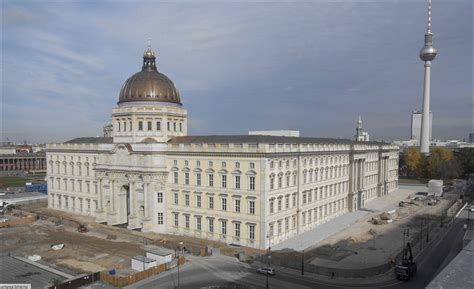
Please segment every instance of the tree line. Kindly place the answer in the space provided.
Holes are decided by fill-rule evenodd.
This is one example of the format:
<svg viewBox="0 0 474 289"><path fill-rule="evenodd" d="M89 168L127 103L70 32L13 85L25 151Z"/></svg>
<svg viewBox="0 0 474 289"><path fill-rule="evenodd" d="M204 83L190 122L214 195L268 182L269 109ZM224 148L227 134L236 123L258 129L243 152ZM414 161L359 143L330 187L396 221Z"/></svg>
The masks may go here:
<svg viewBox="0 0 474 289"><path fill-rule="evenodd" d="M467 179L470 174L474 173L474 148L462 148L457 151L453 151L443 147L437 147L432 149L429 156L423 156L420 152L418 147L410 147L400 154L399 175L411 178L444 179L443 180L459 178L465 178Z"/></svg>

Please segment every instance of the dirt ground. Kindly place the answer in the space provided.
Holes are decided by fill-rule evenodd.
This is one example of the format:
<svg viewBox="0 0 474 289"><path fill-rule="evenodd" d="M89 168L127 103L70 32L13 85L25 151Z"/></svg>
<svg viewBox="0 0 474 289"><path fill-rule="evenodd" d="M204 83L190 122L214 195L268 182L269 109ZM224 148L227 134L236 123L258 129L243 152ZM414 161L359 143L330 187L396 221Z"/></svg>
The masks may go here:
<svg viewBox="0 0 474 289"><path fill-rule="evenodd" d="M40 255L43 263L59 269L66 268L72 273L85 273L116 269L123 272L129 271L131 266L131 257L145 254L142 246L151 244L171 248L177 248L179 242L184 242L187 249L198 253L200 248L211 246L222 249L220 254L233 255L240 251L244 251L248 254L255 254L257 250L230 247L225 244L190 237L144 233L95 223L94 218L75 215L63 212L48 209L45 202L35 204L23 205L18 209L38 214L39 220L29 225L0 229L0 253L9 253L20 256L25 257L35 254ZM76 232L78 223L86 224L89 231L85 233ZM65 248L56 251L50 248L50 244L65 243Z"/></svg>
<svg viewBox="0 0 474 289"><path fill-rule="evenodd" d="M391 216L391 223L380 224L376 225L371 222L371 219L380 217L381 212L374 212L357 221L354 225L343 231L331 236L319 244L318 248L311 250L308 254L311 263L317 265L335 268L350 268L364 264L364 267L369 267L381 264L387 261L391 256L395 256L403 247L403 233L405 229L410 229L410 234L407 241L413 237L423 229L426 235L427 227L423 219L440 220L443 211L447 209L452 203L452 200L441 199L439 203L433 206L428 205L427 202L417 201L413 201L407 198L406 201L411 201L414 203L397 209L395 214ZM440 222L436 221L431 221L437 225L429 228L432 233L439 229ZM424 225L424 229L420 228Z"/></svg>

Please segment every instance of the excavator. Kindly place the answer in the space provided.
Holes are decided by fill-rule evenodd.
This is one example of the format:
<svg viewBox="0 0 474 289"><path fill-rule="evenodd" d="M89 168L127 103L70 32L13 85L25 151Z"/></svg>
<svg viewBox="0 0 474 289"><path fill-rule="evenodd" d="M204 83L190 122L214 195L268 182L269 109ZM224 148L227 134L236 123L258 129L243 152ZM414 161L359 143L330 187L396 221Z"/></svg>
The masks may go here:
<svg viewBox="0 0 474 289"><path fill-rule="evenodd" d="M408 241L407 243L403 253L403 258L400 264L398 264L395 268L395 272L397 279L402 280L409 280L416 274L417 270L417 266L415 262L413 262L413 256L410 243Z"/></svg>

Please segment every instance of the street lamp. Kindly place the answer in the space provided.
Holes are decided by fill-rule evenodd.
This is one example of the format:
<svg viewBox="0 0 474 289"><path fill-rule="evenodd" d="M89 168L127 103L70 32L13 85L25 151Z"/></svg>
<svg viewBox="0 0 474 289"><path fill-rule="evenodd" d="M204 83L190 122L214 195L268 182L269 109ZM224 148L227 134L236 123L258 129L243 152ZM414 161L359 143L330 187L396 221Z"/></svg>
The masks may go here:
<svg viewBox="0 0 474 289"><path fill-rule="evenodd" d="M267 237L269 241L268 254L268 266L270 269L271 255L271 237L269 233L267 233ZM267 271L266 278L266 288L268 289L269 287L269 275Z"/></svg>

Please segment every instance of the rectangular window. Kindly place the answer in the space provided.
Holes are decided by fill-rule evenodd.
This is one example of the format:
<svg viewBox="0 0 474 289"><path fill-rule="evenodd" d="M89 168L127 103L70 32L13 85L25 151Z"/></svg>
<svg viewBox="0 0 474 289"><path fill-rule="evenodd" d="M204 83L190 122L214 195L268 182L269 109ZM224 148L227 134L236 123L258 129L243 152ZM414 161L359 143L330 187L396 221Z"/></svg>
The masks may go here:
<svg viewBox="0 0 474 289"><path fill-rule="evenodd" d="M209 187L213 187L214 184L213 179L213 174L210 174L208 175L209 179Z"/></svg>
<svg viewBox="0 0 474 289"><path fill-rule="evenodd" d="M190 228L190 217L189 215L185 215L185 228L188 229Z"/></svg>
<svg viewBox="0 0 474 289"><path fill-rule="evenodd" d="M211 219L208 219L208 222L209 232L212 232L210 233L214 232L214 223L213 221L215 220Z"/></svg>
<svg viewBox="0 0 474 289"><path fill-rule="evenodd" d="M196 161L196 166L199 167L200 167L200 161Z"/></svg>
<svg viewBox="0 0 474 289"><path fill-rule="evenodd" d="M270 190L273 190L274 188L274 178L272 177L270 177Z"/></svg>
<svg viewBox="0 0 474 289"><path fill-rule="evenodd" d="M287 175L286 178L286 186L289 187L290 185L290 175Z"/></svg>
<svg viewBox="0 0 474 289"><path fill-rule="evenodd" d="M292 207L295 207L296 205L296 194L293 194L292 199Z"/></svg>
<svg viewBox="0 0 474 289"><path fill-rule="evenodd" d="M167 125L167 131L170 131L170 123L168 120Z"/></svg>
<svg viewBox="0 0 474 289"><path fill-rule="evenodd" d="M201 231L202 227L201 226L201 217L196 217L196 229L200 231Z"/></svg>
<svg viewBox="0 0 474 289"><path fill-rule="evenodd" d="M282 176L279 176L278 179L278 188L281 188L282 186Z"/></svg>
<svg viewBox="0 0 474 289"><path fill-rule="evenodd" d="M249 179L249 189L251 190L255 190L255 178L254 176L250 176Z"/></svg>
<svg viewBox="0 0 474 289"><path fill-rule="evenodd" d="M289 230L289 225L290 221L288 216L286 219L285 217L285 232L288 232Z"/></svg>
<svg viewBox="0 0 474 289"><path fill-rule="evenodd" d="M124 130L125 132L126 130L126 122L123 122Z"/></svg>
<svg viewBox="0 0 474 289"><path fill-rule="evenodd" d="M120 122L116 122L118 123L118 131L122 130L121 129L121 123Z"/></svg>
<svg viewBox="0 0 474 289"><path fill-rule="evenodd" d="M297 176L295 175L297 174L293 175L293 186L296 186L297 180Z"/></svg>
<svg viewBox="0 0 474 289"><path fill-rule="evenodd" d="M296 217L294 214L292 217L292 228L295 229L296 227Z"/></svg>
<svg viewBox="0 0 474 289"><path fill-rule="evenodd" d="M138 129L139 131L143 131L143 121L139 121L138 124Z"/></svg>
<svg viewBox="0 0 474 289"><path fill-rule="evenodd" d="M307 200L307 194L305 193L303 193L303 199L302 203L305 204L306 204Z"/></svg>
<svg viewBox="0 0 474 289"><path fill-rule="evenodd" d="M176 126L176 122L173 122L173 130L176 132L177 131Z"/></svg>
<svg viewBox="0 0 474 289"><path fill-rule="evenodd" d="M160 212L158 214L158 221L157 219L158 225L162 225L163 223L163 214L164 213Z"/></svg>
<svg viewBox="0 0 474 289"><path fill-rule="evenodd" d="M224 169L226 166L226 162L222 162L221 165Z"/></svg>
<svg viewBox="0 0 474 289"><path fill-rule="evenodd" d="M240 223L235 223L235 231L234 233L235 237L240 237Z"/></svg>
<svg viewBox="0 0 474 289"><path fill-rule="evenodd" d="M227 175L221 175L221 184L222 188L226 188L227 184Z"/></svg>
<svg viewBox="0 0 474 289"><path fill-rule="evenodd" d="M178 193L174 193L174 204L177 205L179 204L179 197Z"/></svg>
<svg viewBox="0 0 474 289"><path fill-rule="evenodd" d="M158 121L156 123L156 130L159 130L157 131L161 130L161 123L162 122Z"/></svg>
<svg viewBox="0 0 474 289"><path fill-rule="evenodd" d="M147 123L147 130L150 130L148 131L152 130L152 123L153 122L149 121Z"/></svg>
<svg viewBox="0 0 474 289"><path fill-rule="evenodd" d="M224 235L228 234L227 233L227 221L221 221L221 233Z"/></svg>
<svg viewBox="0 0 474 289"><path fill-rule="evenodd" d="M174 184L178 184L178 172L175 172L173 173L174 177Z"/></svg>
<svg viewBox="0 0 474 289"><path fill-rule="evenodd" d="M272 222L269 226L269 235L271 238L274 234L274 225Z"/></svg>
<svg viewBox="0 0 474 289"><path fill-rule="evenodd" d="M235 165L236 168L240 168L240 162L236 162Z"/></svg>
<svg viewBox="0 0 474 289"><path fill-rule="evenodd" d="M209 209L213 209L214 207L214 197L210 196L208 200L209 200Z"/></svg>
<svg viewBox="0 0 474 289"><path fill-rule="evenodd" d="M278 211L281 211L282 209L282 198L278 198Z"/></svg>
<svg viewBox="0 0 474 289"><path fill-rule="evenodd" d="M312 201L312 192L308 192L308 203L311 203Z"/></svg>
<svg viewBox="0 0 474 289"><path fill-rule="evenodd" d="M163 194L162 192L158 192L157 195L157 203L163 203Z"/></svg>
<svg viewBox="0 0 474 289"><path fill-rule="evenodd" d="M255 169L255 164L252 162L251 161L249 165L250 169Z"/></svg>
<svg viewBox="0 0 474 289"><path fill-rule="evenodd" d="M179 123L180 132L184 131L183 130L183 124L181 123Z"/></svg>
<svg viewBox="0 0 474 289"><path fill-rule="evenodd" d="M190 202L189 201L189 194L185 194L185 206L189 206Z"/></svg>
<svg viewBox="0 0 474 289"><path fill-rule="evenodd" d="M213 167L213 162L211 161L209 161L208 165L209 167Z"/></svg>
<svg viewBox="0 0 474 289"><path fill-rule="evenodd" d="M227 209L227 203L226 198L221 198L221 209L224 211L228 210Z"/></svg>
<svg viewBox="0 0 474 289"><path fill-rule="evenodd" d="M249 238L250 240L254 240L255 238L255 225L249 225Z"/></svg>
<svg viewBox="0 0 474 289"><path fill-rule="evenodd" d="M240 189L240 176L235 176L235 187L236 189Z"/></svg>
<svg viewBox="0 0 474 289"><path fill-rule="evenodd" d="M288 194L286 197L285 195L285 208L288 209L290 204L290 199Z"/></svg>
<svg viewBox="0 0 474 289"><path fill-rule="evenodd" d="M178 214L173 214L174 216L174 226L177 227L178 227L179 223L179 218Z"/></svg>
<svg viewBox="0 0 474 289"><path fill-rule="evenodd" d="M240 201L241 200L237 199L235 201L235 212L241 213L240 212Z"/></svg>
<svg viewBox="0 0 474 289"><path fill-rule="evenodd" d="M196 197L196 206L197 208L201 208L201 197L202 196L198 195Z"/></svg>
<svg viewBox="0 0 474 289"><path fill-rule="evenodd" d="M189 161L188 160L184 160L186 161L184 162L186 167L189 165Z"/></svg>
<svg viewBox="0 0 474 289"><path fill-rule="evenodd" d="M189 185L189 173L186 172L185 175L185 185Z"/></svg>
<svg viewBox="0 0 474 289"><path fill-rule="evenodd" d="M251 214L255 214L255 201L249 201L249 213Z"/></svg>
<svg viewBox="0 0 474 289"><path fill-rule="evenodd" d="M269 207L270 213L273 213L274 211L274 201L272 200L270 200Z"/></svg>
<svg viewBox="0 0 474 289"><path fill-rule="evenodd" d="M197 186L201 186L201 173L196 173L196 184Z"/></svg>

